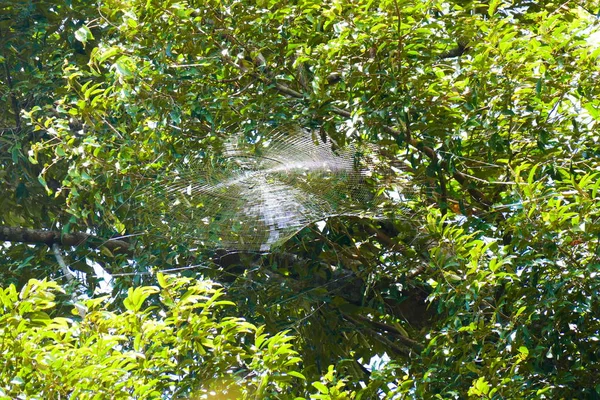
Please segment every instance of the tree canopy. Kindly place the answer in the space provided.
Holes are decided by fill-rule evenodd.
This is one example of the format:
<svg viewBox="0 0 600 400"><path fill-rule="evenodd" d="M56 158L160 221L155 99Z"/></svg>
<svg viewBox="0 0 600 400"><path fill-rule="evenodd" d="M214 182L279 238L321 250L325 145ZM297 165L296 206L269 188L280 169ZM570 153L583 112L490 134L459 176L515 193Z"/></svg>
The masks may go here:
<svg viewBox="0 0 600 400"><path fill-rule="evenodd" d="M0 266L0 397L332 399L413 398L599 398L600 307L600 141L597 132L600 115L600 38L598 1L460 0L144 0L50 1L0 0Z"/></svg>

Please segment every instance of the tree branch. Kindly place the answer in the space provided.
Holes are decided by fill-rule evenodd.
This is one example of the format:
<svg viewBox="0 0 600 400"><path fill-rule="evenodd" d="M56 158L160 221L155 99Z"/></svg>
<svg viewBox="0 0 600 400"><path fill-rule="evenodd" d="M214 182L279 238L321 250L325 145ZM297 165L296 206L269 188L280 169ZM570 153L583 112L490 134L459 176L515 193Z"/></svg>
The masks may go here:
<svg viewBox="0 0 600 400"><path fill-rule="evenodd" d="M70 284L78 284L79 282L75 277L68 267L63 258L58 243L53 243L52 247L55 257L65 276ZM81 318L85 317L87 311L86 307L81 304L76 297L75 293L71 293L71 299L75 307Z"/></svg>
<svg viewBox="0 0 600 400"><path fill-rule="evenodd" d="M397 339L405 345L409 347L418 351L422 351L424 347L423 345L414 340L409 338L393 326L386 324L382 322L372 320L364 316L360 315L356 315L355 318L361 321L372 325L381 330L394 334ZM344 314L344 317L354 321L354 318Z"/></svg>
<svg viewBox="0 0 600 400"><path fill-rule="evenodd" d="M359 322L355 319L346 314L343 314L343 318L344 318L356 326L362 328L358 330L362 330L366 332L368 337L379 341L389 348L397 354L405 357L410 358L413 352L417 352L414 349L403 347L393 342L389 339L380 333L370 328ZM368 322L373 322L367 319ZM407 343L403 342L404 346Z"/></svg>
<svg viewBox="0 0 600 400"><path fill-rule="evenodd" d="M60 248L58 243L53 243L51 247L54 253L56 259L62 271L68 282L72 284L76 279L75 277L68 267L63 258L61 253L60 252Z"/></svg>
<svg viewBox="0 0 600 400"><path fill-rule="evenodd" d="M131 255L132 249L129 243L123 240L111 239L103 239L82 232L66 234L62 234L61 232L44 230L38 230L26 228L2 226L0 224L0 241L18 242L36 244L44 244L51 247L54 244L59 244L65 246L79 246L84 245L95 249L105 247L113 253Z"/></svg>

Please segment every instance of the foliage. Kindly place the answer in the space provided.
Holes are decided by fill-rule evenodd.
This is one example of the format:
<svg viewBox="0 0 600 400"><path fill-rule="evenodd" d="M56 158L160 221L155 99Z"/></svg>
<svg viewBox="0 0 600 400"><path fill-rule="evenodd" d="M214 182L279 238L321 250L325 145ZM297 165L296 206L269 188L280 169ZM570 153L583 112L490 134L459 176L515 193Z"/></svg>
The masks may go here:
<svg viewBox="0 0 600 400"><path fill-rule="evenodd" d="M93 236L85 245L62 248L69 267L81 278L58 290L65 270L43 242L34 246L12 242L1 247L4 318L12 329L4 329L3 356L12 357L0 376L7 396L76 390L143 397L200 393L221 385L242 385L237 396L339 398L596 398L598 362L599 173L598 12L598 2L427 0L308 0L286 1L104 0L96 2L16 2L0 1L1 126L0 143L1 225L59 231L59 237L80 231ZM156 203L155 186L178 187L167 180L183 170L190 181L220 166L232 137L255 144L290 124L313 133L312 141L338 155L353 147L375 149L376 163L396 172L398 179L375 172L364 181L381 202L365 215L332 215L317 224L302 224L266 253L207 247L190 236L188 207ZM82 320L66 314L70 304L86 298L89 310ZM110 296L101 300L94 292L107 286L96 272L101 267L108 275ZM129 248L117 253L105 245L112 237L128 242ZM221 294L238 305L236 316L216 298ZM219 223L219 212L206 211L206 226ZM95 384L76 374L101 375ZM155 271L177 272L186 278L158 275Z"/></svg>
<svg viewBox="0 0 600 400"><path fill-rule="evenodd" d="M28 161L28 154L33 144L50 139L45 130L35 132L26 124L24 112L41 107L48 111L47 116L54 115L54 102L66 93L62 68L65 60L85 64L89 60L86 50L76 38L75 32L83 27L94 4L86 1L76 1L57 4L53 1L12 1L2 0L0 4L0 102L1 106L0 125L0 183L3 194L0 198L0 223L10 226L19 226L38 229L56 227L56 222L64 212L64 199L49 197L39 182L40 176L52 188L61 187L61 175L43 174L45 162L51 163L50 158L44 157L41 163L33 164ZM44 249L34 252L18 245L4 250L6 260L3 265L12 268L2 271L3 281L24 284L28 279L41 277L52 271L55 261L47 262ZM59 163L62 169L66 167L64 163ZM28 254L23 258L24 251Z"/></svg>
<svg viewBox="0 0 600 400"><path fill-rule="evenodd" d="M510 206L518 209L508 222L512 228L512 240L508 246L479 234L468 234L462 227L446 226L438 219L430 220L430 230L446 244L432 249L432 261L440 267L431 282L435 287L430 297L438 299L438 310L445 315L443 329L433 336L424 355L428 369L429 389L442 392L450 388L457 394L461 388L477 395L511 397L569 397L577 385L582 396L593 397L598 389L594 383L598 368L596 360L599 322L594 311L599 305L594 294L599 288L596 278L598 271L598 227L596 223L600 210L597 173L575 176L566 171L557 171L563 179L554 183L543 182L544 170L524 165L515 171L519 202ZM435 379L441 368L446 369L453 364L461 382L449 376L445 379ZM521 176L523 171L529 169L528 176ZM472 381L471 389L464 385Z"/></svg>
<svg viewBox="0 0 600 400"><path fill-rule="evenodd" d="M293 381L305 379L296 369L300 360L289 342L293 339L284 332L271 336L240 318L223 316L224 307L233 303L219 299L223 293L209 281L201 281L158 275L161 287L139 287L130 290L123 303L126 311L120 314L110 311L107 296L85 301L87 312L81 322L71 318L49 316L55 306L55 292L62 290L56 283L32 280L19 293L13 284L2 291L2 344L3 364L1 389L3 398L13 398L23 394L31 398L54 398L58 396L72 396L78 398L144 398L192 396L200 398L215 398L210 392L218 392L220 396L249 396L263 398L268 392L283 393L291 389ZM143 304L154 297L149 307Z"/></svg>

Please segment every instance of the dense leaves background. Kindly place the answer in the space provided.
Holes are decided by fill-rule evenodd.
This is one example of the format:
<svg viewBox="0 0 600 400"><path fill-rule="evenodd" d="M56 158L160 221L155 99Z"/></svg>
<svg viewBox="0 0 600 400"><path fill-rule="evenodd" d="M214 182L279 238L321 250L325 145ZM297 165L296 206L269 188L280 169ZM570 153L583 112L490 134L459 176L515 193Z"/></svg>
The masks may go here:
<svg viewBox="0 0 600 400"><path fill-rule="evenodd" d="M2 266L3 368L1 374L3 396L89 395L98 389L108 396L141 397L207 394L221 384L240 397L269 398L432 398L597 397L598 353L599 171L598 3L589 2L471 1L241 1L108 0L55 2L0 1L0 155ZM398 179L375 173L367 183L384 200L377 215L331 217L323 224L309 225L269 253L226 252L182 240L189 232L184 224L160 229L159 213L147 189L178 168L217 162L228 139L241 133L251 140L290 124L312 130L315 140L341 147L356 143L376 147L382 165L395 167ZM238 305L235 312L210 303L216 293L210 280L223 286L219 294ZM76 367L94 364L105 378L94 388L84 375L98 370ZM109 298L98 300L105 281L110 280ZM48 240L34 234L42 229L58 232ZM79 279L67 279L62 258ZM67 241L68 234L85 234L85 240ZM183 281L155 272L184 275ZM63 244L56 255L48 245ZM366 368L374 355L381 361ZM263 352L259 342L273 343Z"/></svg>

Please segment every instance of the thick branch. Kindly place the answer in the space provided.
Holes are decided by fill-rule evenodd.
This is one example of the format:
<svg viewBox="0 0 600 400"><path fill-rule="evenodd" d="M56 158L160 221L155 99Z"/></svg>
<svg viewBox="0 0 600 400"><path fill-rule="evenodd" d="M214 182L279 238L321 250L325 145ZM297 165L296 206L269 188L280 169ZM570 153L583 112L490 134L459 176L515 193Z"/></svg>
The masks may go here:
<svg viewBox="0 0 600 400"><path fill-rule="evenodd" d="M66 234L62 234L56 231L41 230L37 230L26 228L16 227L0 226L0 242L4 241L37 244L44 244L50 246L54 244L59 244L65 246L76 246L85 245L91 248L96 248L105 247L113 253L131 255L132 251L130 244L124 241L115 239L102 239L82 232Z"/></svg>

